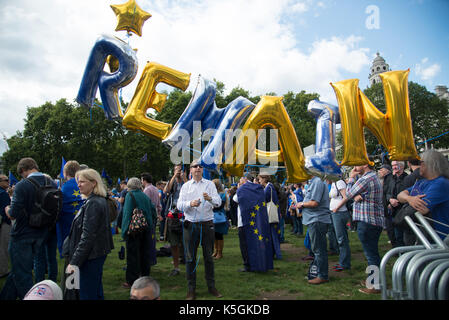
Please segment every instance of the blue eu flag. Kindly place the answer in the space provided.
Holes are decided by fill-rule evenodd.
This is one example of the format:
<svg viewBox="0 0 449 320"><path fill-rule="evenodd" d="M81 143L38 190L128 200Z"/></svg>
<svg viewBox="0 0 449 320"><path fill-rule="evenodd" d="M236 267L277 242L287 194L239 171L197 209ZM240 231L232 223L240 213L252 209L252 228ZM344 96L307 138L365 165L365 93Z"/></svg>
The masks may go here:
<svg viewBox="0 0 449 320"><path fill-rule="evenodd" d="M264 272L273 268L273 255L271 239L264 190L261 185L247 182L237 190L237 196L242 218L243 227L247 241L248 253L248 257L251 271L260 271Z"/></svg>
<svg viewBox="0 0 449 320"><path fill-rule="evenodd" d="M112 185L112 180L109 176L104 168L103 169L101 175L101 177L105 178L107 181L108 185Z"/></svg>
<svg viewBox="0 0 449 320"><path fill-rule="evenodd" d="M62 157L60 172L60 178L63 179L64 179L64 167L66 163L66 159L65 161L64 157Z"/></svg>
<svg viewBox="0 0 449 320"><path fill-rule="evenodd" d="M15 177L11 172L10 170L9 173L9 186L11 187L16 184L18 183L18 181Z"/></svg>

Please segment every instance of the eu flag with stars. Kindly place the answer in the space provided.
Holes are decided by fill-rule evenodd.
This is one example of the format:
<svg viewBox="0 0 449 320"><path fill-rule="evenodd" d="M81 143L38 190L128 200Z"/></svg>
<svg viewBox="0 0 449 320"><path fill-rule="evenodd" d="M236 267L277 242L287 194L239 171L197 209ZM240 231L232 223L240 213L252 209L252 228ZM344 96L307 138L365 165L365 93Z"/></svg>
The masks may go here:
<svg viewBox="0 0 449 320"><path fill-rule="evenodd" d="M273 268L273 254L271 238L264 192L264 188L260 185L249 182L245 182L237 191L238 202L241 213L242 221L248 248L248 258L250 266L250 270L264 272Z"/></svg>
<svg viewBox="0 0 449 320"><path fill-rule="evenodd" d="M9 173L9 186L11 187L16 184L18 183L18 181L15 177L11 172L10 170Z"/></svg>

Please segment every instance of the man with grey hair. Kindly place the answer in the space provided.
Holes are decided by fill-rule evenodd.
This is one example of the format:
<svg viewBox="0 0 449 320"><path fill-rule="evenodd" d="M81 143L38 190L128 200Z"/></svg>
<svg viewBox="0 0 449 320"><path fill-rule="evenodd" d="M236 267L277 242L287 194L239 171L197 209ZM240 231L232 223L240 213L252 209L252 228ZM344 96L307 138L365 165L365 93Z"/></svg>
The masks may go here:
<svg viewBox="0 0 449 320"><path fill-rule="evenodd" d="M402 205L397 199L397 195L405 189L404 182L405 177L407 177L407 173L404 172L405 165L403 161L391 161L392 169L392 175L388 176L388 179L385 180L383 185L386 204L387 204L387 215L394 218L399 211L402 207ZM401 229L396 226L393 226L394 235L392 239L391 239L393 247L404 246L403 233Z"/></svg>
<svg viewBox="0 0 449 320"><path fill-rule="evenodd" d="M130 300L160 300L160 286L156 280L149 276L143 276L134 281L130 291Z"/></svg>
<svg viewBox="0 0 449 320"><path fill-rule="evenodd" d="M431 215L433 220L449 225L449 164L447 159L439 152L432 149L424 152L421 156L420 175L425 178L418 181L411 187L401 192L398 196L398 200L402 203L407 203L423 215ZM436 223L433 226L443 240L449 233L449 227Z"/></svg>

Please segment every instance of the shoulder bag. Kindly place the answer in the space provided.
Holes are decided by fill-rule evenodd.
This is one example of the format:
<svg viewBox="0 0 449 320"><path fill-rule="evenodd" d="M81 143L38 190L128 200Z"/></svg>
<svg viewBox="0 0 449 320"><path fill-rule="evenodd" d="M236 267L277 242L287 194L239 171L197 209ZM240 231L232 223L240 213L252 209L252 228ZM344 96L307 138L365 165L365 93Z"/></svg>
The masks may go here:
<svg viewBox="0 0 449 320"><path fill-rule="evenodd" d="M276 205L273 201L272 196L272 189L270 185L271 197L270 203L269 201L267 204L267 211L269 223L279 223L278 209Z"/></svg>
<svg viewBox="0 0 449 320"><path fill-rule="evenodd" d="M128 235L135 236L145 231L148 227L148 223L144 215L143 210L138 208L136 201L132 192L129 192L130 195L133 201L134 207L131 217L131 218L127 233Z"/></svg>

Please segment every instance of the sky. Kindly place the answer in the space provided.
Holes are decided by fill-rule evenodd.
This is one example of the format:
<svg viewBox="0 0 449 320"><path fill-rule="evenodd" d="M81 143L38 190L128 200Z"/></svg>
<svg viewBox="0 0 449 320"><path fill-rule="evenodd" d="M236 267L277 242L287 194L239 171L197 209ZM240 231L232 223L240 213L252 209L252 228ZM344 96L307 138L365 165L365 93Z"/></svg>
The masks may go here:
<svg viewBox="0 0 449 320"><path fill-rule="evenodd" d="M139 66L136 78L122 90L122 97L127 102L131 100L145 64L150 60L192 75L188 90L193 91L199 75L208 79L217 79L225 84L227 93L237 85L249 91L252 96L273 92L281 96L289 91L298 92L319 93L321 101L337 104L335 94L329 83L354 78L359 79L359 87L363 90L369 85L368 76L372 62L378 51L393 71L410 69L409 80L423 85L433 93L436 85L449 86L449 1L445 0L234 0L136 0L139 6L153 16L143 24L142 37L133 34L128 40L125 31L115 31L117 19L109 5L125 3L125 0L76 0L0 0L0 109L0 155L7 147L4 137L10 137L18 131L23 131L27 108L40 106L48 101L53 103L64 97L72 103L77 95L89 54L97 38L102 34L114 35L129 42L131 48L136 48ZM169 89L160 84L158 91Z"/></svg>

